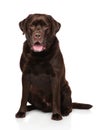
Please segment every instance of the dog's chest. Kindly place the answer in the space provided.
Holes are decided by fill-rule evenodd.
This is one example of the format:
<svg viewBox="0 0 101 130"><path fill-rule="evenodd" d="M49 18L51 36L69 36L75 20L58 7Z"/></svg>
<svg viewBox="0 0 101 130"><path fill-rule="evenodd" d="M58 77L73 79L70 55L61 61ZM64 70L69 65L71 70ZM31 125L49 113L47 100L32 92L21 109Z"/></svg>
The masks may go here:
<svg viewBox="0 0 101 130"><path fill-rule="evenodd" d="M49 62L33 62L35 61L32 62L30 61L26 69L27 71L31 71L29 72L38 77L41 75L52 76L54 76L55 75L54 70L52 66Z"/></svg>
<svg viewBox="0 0 101 130"><path fill-rule="evenodd" d="M50 87L52 78L55 76L54 70L52 66L49 62L39 62L33 63L35 62L31 62L27 65L26 70L26 72L30 74L30 80L32 84L32 86L37 88L38 90L43 89L44 90L48 88L46 87Z"/></svg>

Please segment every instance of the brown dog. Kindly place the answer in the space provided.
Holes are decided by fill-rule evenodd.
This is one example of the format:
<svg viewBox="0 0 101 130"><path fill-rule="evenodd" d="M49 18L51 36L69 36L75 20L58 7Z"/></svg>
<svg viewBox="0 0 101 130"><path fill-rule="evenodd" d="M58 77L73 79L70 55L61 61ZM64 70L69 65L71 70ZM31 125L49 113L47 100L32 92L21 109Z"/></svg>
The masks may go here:
<svg viewBox="0 0 101 130"><path fill-rule="evenodd" d="M19 23L20 29L22 30L26 37L26 41L24 42L22 55L21 56L20 65L22 72L22 82L23 88L21 104L20 108L16 115L17 118L20 118L25 117L26 111L31 111L29 110L37 109L41 110L45 112L52 112L52 119L57 120L61 120L63 116L67 116L72 110L72 108L84 109L88 109L92 107L91 105L87 104L76 103L72 103L71 95L71 91L67 81L66 82L65 75L65 68L63 58L59 47L59 43L57 37L56 39L56 34L59 30L60 28L60 24L49 15L41 14L31 14L25 19ZM28 106L27 105L27 101L32 105Z"/></svg>

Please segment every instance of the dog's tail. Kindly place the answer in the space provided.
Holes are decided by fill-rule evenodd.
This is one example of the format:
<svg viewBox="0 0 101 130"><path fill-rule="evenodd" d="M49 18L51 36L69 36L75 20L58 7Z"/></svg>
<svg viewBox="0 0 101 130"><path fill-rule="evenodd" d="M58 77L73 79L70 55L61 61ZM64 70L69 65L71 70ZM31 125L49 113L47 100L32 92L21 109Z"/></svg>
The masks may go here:
<svg viewBox="0 0 101 130"><path fill-rule="evenodd" d="M81 103L77 103L73 102L72 104L72 108L77 109L89 109L93 107L92 105L88 104Z"/></svg>

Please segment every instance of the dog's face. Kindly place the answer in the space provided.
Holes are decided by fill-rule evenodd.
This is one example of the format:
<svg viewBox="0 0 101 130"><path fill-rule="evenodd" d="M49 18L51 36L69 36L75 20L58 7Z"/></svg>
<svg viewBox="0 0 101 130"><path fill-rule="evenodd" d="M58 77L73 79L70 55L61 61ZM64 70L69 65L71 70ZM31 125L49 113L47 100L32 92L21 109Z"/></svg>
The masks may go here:
<svg viewBox="0 0 101 130"><path fill-rule="evenodd" d="M60 27L60 23L59 23L55 20L49 15L41 14L32 14L30 15L25 19L19 23L20 28L26 36L26 39L30 42L28 42L31 49L32 50L35 52L41 52L48 49L51 45L51 41L58 31L59 31Z"/></svg>

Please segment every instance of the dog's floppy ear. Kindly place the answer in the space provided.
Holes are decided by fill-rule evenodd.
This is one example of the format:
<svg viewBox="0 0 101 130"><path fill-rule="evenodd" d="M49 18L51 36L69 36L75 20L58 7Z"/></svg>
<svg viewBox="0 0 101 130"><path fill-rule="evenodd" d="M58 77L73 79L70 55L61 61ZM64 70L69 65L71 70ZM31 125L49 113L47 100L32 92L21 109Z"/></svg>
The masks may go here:
<svg viewBox="0 0 101 130"><path fill-rule="evenodd" d="M31 13L29 16L20 22L19 21L19 26L23 33L24 35L26 33L27 29L27 24L32 15Z"/></svg>
<svg viewBox="0 0 101 130"><path fill-rule="evenodd" d="M59 30L61 26L61 24L55 20L52 16L48 15L49 22L50 20L52 34L55 35Z"/></svg>

